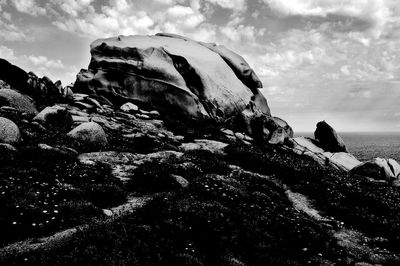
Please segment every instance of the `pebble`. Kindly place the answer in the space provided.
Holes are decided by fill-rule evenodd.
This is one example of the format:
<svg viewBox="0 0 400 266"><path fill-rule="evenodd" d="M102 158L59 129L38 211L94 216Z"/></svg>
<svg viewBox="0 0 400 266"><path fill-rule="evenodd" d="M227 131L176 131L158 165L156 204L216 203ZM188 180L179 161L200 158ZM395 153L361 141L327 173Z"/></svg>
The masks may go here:
<svg viewBox="0 0 400 266"><path fill-rule="evenodd" d="M236 138L240 140L244 140L245 136L241 133L238 133L238 132L234 134Z"/></svg>

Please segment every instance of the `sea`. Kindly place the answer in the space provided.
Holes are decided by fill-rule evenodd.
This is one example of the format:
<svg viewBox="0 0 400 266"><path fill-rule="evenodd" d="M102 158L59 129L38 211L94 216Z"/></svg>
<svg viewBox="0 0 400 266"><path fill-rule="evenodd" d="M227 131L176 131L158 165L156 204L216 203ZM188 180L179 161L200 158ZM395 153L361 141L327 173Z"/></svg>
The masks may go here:
<svg viewBox="0 0 400 266"><path fill-rule="evenodd" d="M341 132L337 133L342 137L350 153L352 153L355 157L361 161L367 161L377 157L386 158L391 158L395 160L400 163L400 132L396 133L368 132L363 132L357 133L353 132L349 133L344 132L340 133ZM296 133L295 136L313 137L313 133Z"/></svg>

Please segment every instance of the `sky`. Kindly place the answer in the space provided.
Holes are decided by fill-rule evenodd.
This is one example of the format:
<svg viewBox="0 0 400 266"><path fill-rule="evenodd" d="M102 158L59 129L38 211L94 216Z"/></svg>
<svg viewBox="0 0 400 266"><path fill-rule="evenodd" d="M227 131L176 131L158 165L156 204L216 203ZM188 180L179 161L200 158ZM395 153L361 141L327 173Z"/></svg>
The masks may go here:
<svg viewBox="0 0 400 266"><path fill-rule="evenodd" d="M161 32L177 33L197 40L222 44L243 56L253 68L265 85L261 90L267 99L273 115L283 118L298 132L313 132L317 121L325 120L338 131L400 131L400 6L397 0L131 0L0 0L0 56L28 71L32 71L40 76L47 75L54 81L59 79L66 85L74 81L79 70L88 66L90 59L89 44L96 39L120 35L142 34L146 35Z"/></svg>

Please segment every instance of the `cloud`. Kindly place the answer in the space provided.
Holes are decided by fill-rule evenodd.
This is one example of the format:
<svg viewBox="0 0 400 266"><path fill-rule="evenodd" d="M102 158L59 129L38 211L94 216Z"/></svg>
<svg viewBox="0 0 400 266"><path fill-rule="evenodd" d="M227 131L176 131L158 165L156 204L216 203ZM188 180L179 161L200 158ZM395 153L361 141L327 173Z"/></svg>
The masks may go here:
<svg viewBox="0 0 400 266"><path fill-rule="evenodd" d="M5 22L0 19L0 40L11 41L29 41L27 42L33 41L34 37L29 35L26 30L20 27L18 27L14 24L13 23Z"/></svg>
<svg viewBox="0 0 400 266"><path fill-rule="evenodd" d="M70 15L74 17L77 17L79 13L87 12L89 10L88 9L92 8L91 4L94 0L50 0L53 4L58 6L61 10Z"/></svg>
<svg viewBox="0 0 400 266"><path fill-rule="evenodd" d="M245 0L205 0L215 5L217 5L221 7L226 9L230 9L236 11L244 12L246 9L246 4Z"/></svg>
<svg viewBox="0 0 400 266"><path fill-rule="evenodd" d="M356 88L352 88L348 93L350 97L355 98L361 98L370 99L372 98L372 94L371 90L365 88L361 88L357 87Z"/></svg>
<svg viewBox="0 0 400 266"><path fill-rule="evenodd" d="M12 2L15 8L20 12L32 15L32 16L45 15L46 13L46 9L43 9L45 8L39 6L36 2L36 0L13 0Z"/></svg>
<svg viewBox="0 0 400 266"><path fill-rule="evenodd" d="M391 20L391 13L388 4L389 0L359 0L361 1L347 0L338 1L336 0L294 0L290 1L272 0L262 0L274 11L278 14L284 16L322 17L337 16L351 19L352 22L359 20L365 22L368 26L366 30L373 38L378 38L384 29L384 26Z"/></svg>
<svg viewBox="0 0 400 266"><path fill-rule="evenodd" d="M55 60L49 59L45 56L36 56L30 55L32 56L28 56L29 61L35 66L41 67L52 68L64 68L64 65L59 59Z"/></svg>
<svg viewBox="0 0 400 266"><path fill-rule="evenodd" d="M1 45L0 46L0 58L2 58L8 60L14 60L16 57L14 52L15 51L5 46Z"/></svg>

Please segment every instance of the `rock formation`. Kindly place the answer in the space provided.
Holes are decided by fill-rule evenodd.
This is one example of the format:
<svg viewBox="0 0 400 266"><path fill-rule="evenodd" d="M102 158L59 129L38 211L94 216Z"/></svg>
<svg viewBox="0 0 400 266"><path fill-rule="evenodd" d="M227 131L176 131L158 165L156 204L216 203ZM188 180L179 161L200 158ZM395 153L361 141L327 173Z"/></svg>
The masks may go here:
<svg viewBox="0 0 400 266"><path fill-rule="evenodd" d="M324 121L322 121L317 123L317 127L314 134L315 138L319 141L319 146L323 148L325 150L331 152L348 152L343 140L342 139L331 126Z"/></svg>
<svg viewBox="0 0 400 266"><path fill-rule="evenodd" d="M210 44L202 44L180 36L163 34L154 36L123 36L97 40L91 44L91 50L92 58L88 70L83 70L77 75L74 91L90 94L103 95L116 102L122 103L130 101L149 104L155 108L170 116L187 117L195 119L211 119L217 121L223 121L242 112L253 98L254 109L269 117L270 111L267 102L258 89L262 84L256 75L242 57L224 47Z"/></svg>
<svg viewBox="0 0 400 266"><path fill-rule="evenodd" d="M369 177L378 180L383 180L391 182L400 177L400 166L394 159L388 159L376 158L364 163L352 169L352 173Z"/></svg>

